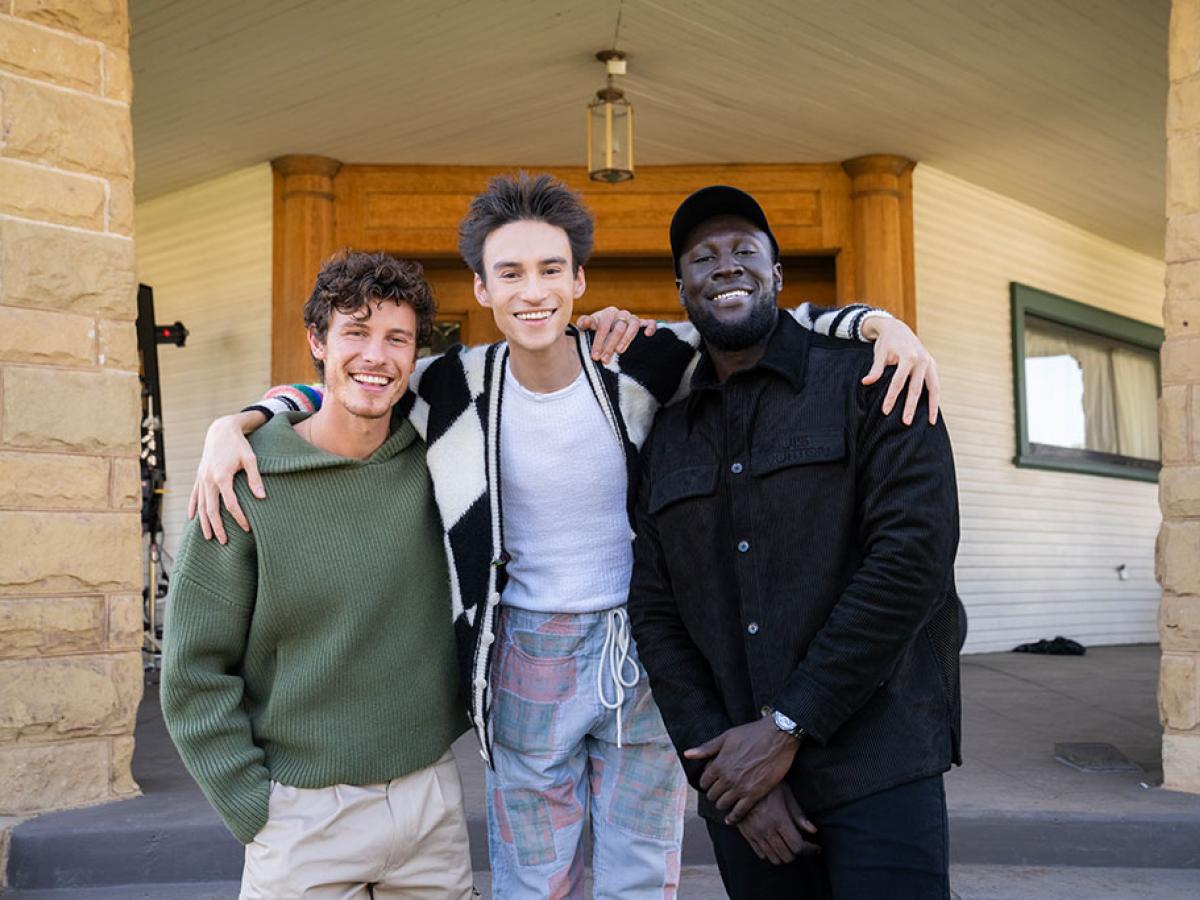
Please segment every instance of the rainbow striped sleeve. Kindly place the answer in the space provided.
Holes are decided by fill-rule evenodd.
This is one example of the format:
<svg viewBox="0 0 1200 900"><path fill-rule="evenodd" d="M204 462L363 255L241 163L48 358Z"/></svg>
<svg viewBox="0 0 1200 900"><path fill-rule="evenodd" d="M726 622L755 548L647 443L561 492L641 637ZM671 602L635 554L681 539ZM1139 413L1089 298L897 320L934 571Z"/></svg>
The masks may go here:
<svg viewBox="0 0 1200 900"><path fill-rule="evenodd" d="M261 412L269 421L276 413L288 411L314 412L320 409L323 397L323 387L319 385L309 385L296 384L274 386L268 390L260 401L244 408L243 411L253 410Z"/></svg>

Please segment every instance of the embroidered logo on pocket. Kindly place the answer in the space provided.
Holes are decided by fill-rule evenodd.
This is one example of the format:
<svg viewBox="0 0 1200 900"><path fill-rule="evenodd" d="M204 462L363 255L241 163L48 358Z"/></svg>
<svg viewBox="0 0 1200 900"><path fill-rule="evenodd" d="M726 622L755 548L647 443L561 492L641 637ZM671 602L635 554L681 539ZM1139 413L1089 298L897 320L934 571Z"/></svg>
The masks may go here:
<svg viewBox="0 0 1200 900"><path fill-rule="evenodd" d="M846 454L846 443L844 433L839 429L823 429L792 434L772 442L768 445L757 448L752 464L752 472L756 475L764 475L790 466L833 461L844 458Z"/></svg>

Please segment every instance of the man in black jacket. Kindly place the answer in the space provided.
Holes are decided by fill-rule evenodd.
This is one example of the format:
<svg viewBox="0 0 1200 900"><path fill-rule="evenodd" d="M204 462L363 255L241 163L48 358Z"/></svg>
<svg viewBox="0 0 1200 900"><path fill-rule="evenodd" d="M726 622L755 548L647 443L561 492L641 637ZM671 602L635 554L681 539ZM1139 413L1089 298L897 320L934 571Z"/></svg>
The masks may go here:
<svg viewBox="0 0 1200 900"><path fill-rule="evenodd" d="M958 605L952 579L958 532L956 483L945 425L909 427L880 413L881 386L860 383L873 362L869 349L812 335L777 313L776 296L783 284L777 244L760 207L747 193L711 186L684 200L671 223L671 241L682 302L706 342L689 397L661 412L645 448L637 521L636 559L629 602L633 633L666 724L700 799L726 889L733 898L949 898L946 806L941 774L959 759Z"/></svg>

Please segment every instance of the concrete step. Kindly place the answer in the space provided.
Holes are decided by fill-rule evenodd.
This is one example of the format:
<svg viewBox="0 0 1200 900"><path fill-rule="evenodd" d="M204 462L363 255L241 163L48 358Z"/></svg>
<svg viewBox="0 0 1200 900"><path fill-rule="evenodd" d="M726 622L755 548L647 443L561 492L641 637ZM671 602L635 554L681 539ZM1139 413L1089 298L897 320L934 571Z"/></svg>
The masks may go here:
<svg viewBox="0 0 1200 900"><path fill-rule="evenodd" d="M1105 900L1193 900L1200 895L1200 869L1125 868L1064 866L1056 867L962 865L952 867L951 879L953 892L959 900Z"/></svg>
<svg viewBox="0 0 1200 900"><path fill-rule="evenodd" d="M1126 900L1135 896L1139 900L1189 900L1200 895L1200 869L1123 868L1103 867L1044 867L977 865L956 865L952 867L952 893L955 900L1076 900ZM3 893L4 900L231 900L237 896L239 884L235 881L198 883L154 884L36 890L12 890ZM725 895L715 866L695 866L682 869L679 895L690 900L721 900ZM482 900L491 900L490 881L486 873L479 873L476 882Z"/></svg>
<svg viewBox="0 0 1200 900"><path fill-rule="evenodd" d="M115 816L112 804L93 822L77 822L88 809L38 818L13 830L7 879L13 889L87 888L94 891L111 886L201 883L193 890L205 890L204 884L235 880L241 875L241 847L213 816L180 815L173 821L149 821L132 814ZM950 818L950 856L955 864L976 868L1091 866L1108 869L1171 869L1200 871L1200 823L1193 818L1163 816L1136 820L1085 815L1015 815L1010 812L954 812ZM713 864L713 854L703 822L691 816L684 831L684 864L702 869ZM487 824L479 815L468 819L474 870L487 872ZM71 827L55 826L55 816L75 819Z"/></svg>
<svg viewBox="0 0 1200 900"><path fill-rule="evenodd" d="M121 885L104 888L74 888L35 890L12 890L0 893L4 900L161 900L232 900L238 896L239 883L235 881L200 883ZM690 900L723 900L726 896L715 866L683 867L681 874L679 895ZM476 874L475 886L480 893L480 900L492 900L490 878L485 871ZM591 875L587 879L586 894L591 895Z"/></svg>
<svg viewBox="0 0 1200 900"><path fill-rule="evenodd" d="M953 863L980 865L1074 867L1200 869L1200 816L1169 813L1135 816L1115 814L1044 812L1015 813L1010 811L989 810L969 811L950 811L951 857Z"/></svg>
<svg viewBox="0 0 1200 900"><path fill-rule="evenodd" d="M17 827L11 837L8 878L12 888L39 889L126 884L187 883L238 879L241 869L242 849L210 811L182 804L173 817L139 813L136 807L148 798L100 808L44 816ZM973 812L951 812L951 857L955 864L1017 866L1087 866L1133 868L1200 869L1200 821L1195 816L1103 817L1092 814ZM705 866L714 863L704 822L690 815L685 827L683 859L686 866ZM487 872L486 821L477 814L468 819L474 870Z"/></svg>
<svg viewBox="0 0 1200 900"><path fill-rule="evenodd" d="M218 820L200 810L168 822L157 815L142 817L132 810L124 815L115 814L119 806L135 807L137 800L104 807L77 811L43 816L15 828L9 848L8 883L12 888L39 889L134 884L181 883L238 879L242 868L243 849ZM684 865L705 865L714 862L705 823L693 816L685 825L683 855ZM467 818L473 868L480 873L488 870L486 821L478 815ZM95 817L80 821L89 812Z"/></svg>
<svg viewBox="0 0 1200 900"><path fill-rule="evenodd" d="M35 889L11 889L0 891L3 900L228 900L238 897L240 881L210 881L208 882L178 883L130 884L101 887L90 886L86 887Z"/></svg>

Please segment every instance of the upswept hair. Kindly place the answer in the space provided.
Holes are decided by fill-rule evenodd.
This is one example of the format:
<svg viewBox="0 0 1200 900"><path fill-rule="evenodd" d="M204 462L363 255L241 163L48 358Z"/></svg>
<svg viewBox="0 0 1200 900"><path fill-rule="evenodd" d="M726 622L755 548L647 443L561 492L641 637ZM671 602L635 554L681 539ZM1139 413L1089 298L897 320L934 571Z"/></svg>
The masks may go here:
<svg viewBox="0 0 1200 900"><path fill-rule="evenodd" d="M421 265L415 261L398 259L383 252L369 253L347 249L338 252L323 265L317 276L313 291L304 307L304 322L306 327L312 327L321 344L326 341L330 319L334 311L352 316L365 310L364 319L371 317L371 303L377 304L387 301L409 305L415 311L417 322L417 347L427 346L431 339L433 322L436 315L436 302L430 286L424 277ZM314 364L320 376L324 378L324 364L314 357Z"/></svg>
<svg viewBox="0 0 1200 900"><path fill-rule="evenodd" d="M503 175L492 178L484 191L473 198L467 214L459 225L459 251L470 269L486 282L483 260L483 246L490 232L513 222L527 220L540 221L560 228L566 233L570 246L574 273L587 262L592 251L594 235L594 217L577 193L549 174L543 174L533 177L522 171L514 175Z"/></svg>

